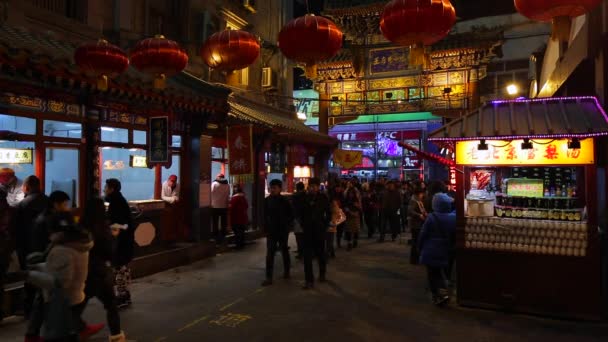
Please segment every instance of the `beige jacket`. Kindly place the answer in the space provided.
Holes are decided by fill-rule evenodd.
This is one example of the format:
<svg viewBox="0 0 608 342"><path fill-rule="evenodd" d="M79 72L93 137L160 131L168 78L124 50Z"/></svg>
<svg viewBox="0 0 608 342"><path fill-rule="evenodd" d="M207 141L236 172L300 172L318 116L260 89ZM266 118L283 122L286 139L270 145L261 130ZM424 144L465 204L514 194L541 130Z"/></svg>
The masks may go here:
<svg viewBox="0 0 608 342"><path fill-rule="evenodd" d="M46 290L52 289L55 285L56 279L62 287L65 295L68 299L71 305L76 305L82 303L85 298L85 284L88 274L89 252L93 246L93 242L90 238L64 242L61 233L56 233L51 236L51 240L54 245L49 252L46 263L39 268L42 272L31 271L29 275L29 281Z"/></svg>

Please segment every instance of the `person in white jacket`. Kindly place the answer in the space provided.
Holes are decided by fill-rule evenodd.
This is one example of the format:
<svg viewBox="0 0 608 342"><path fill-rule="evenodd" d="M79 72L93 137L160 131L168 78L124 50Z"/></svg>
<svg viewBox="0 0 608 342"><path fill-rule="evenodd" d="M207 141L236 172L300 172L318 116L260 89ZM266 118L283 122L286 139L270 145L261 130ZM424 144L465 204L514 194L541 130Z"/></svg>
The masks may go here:
<svg viewBox="0 0 608 342"><path fill-rule="evenodd" d="M212 209L213 235L217 243L222 243L226 235L227 227L227 215L230 197L230 187L223 174L219 174L211 186L211 205ZM220 227L220 219L221 221L221 230Z"/></svg>
<svg viewBox="0 0 608 342"><path fill-rule="evenodd" d="M161 199L169 204L173 204L179 201L179 197L180 189L178 182L177 184L178 177L175 175L171 175L162 185Z"/></svg>

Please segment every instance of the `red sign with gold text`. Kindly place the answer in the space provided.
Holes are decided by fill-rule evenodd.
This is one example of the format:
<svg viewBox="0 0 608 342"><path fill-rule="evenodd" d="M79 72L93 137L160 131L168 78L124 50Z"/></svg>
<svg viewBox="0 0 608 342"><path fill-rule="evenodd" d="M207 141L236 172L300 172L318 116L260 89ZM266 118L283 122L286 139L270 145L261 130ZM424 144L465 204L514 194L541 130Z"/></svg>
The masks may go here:
<svg viewBox="0 0 608 342"><path fill-rule="evenodd" d="M254 174L253 157L252 134L252 125L245 125L243 126L237 126L229 127L227 136L229 155L229 167L230 175L233 179L233 182L239 183L252 181Z"/></svg>

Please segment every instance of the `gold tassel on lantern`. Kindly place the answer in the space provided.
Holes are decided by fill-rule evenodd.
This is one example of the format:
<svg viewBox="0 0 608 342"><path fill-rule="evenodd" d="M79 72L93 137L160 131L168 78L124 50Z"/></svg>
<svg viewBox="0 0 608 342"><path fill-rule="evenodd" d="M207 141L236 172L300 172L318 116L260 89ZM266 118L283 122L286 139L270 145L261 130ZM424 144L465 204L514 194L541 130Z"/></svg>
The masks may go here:
<svg viewBox="0 0 608 342"><path fill-rule="evenodd" d="M165 74L158 74L154 80L154 89L158 89L160 90L165 89L166 85L166 78Z"/></svg>
<svg viewBox="0 0 608 342"><path fill-rule="evenodd" d="M424 67L426 62L425 59L429 57L427 55L425 58L425 49L423 44L417 44L414 46L410 47L409 58L409 65L413 67L417 67L420 66Z"/></svg>
<svg viewBox="0 0 608 342"><path fill-rule="evenodd" d="M311 80L315 80L316 79L318 74L317 71L317 65L315 64L309 65L307 64L305 68L305 75L307 78Z"/></svg>
<svg viewBox="0 0 608 342"><path fill-rule="evenodd" d="M569 41L571 28L571 18L567 16L560 16L553 18L552 27L552 40L556 41L567 42Z"/></svg>
<svg viewBox="0 0 608 342"><path fill-rule="evenodd" d="M104 92L108 90L108 77L105 75L100 75L97 79L97 89Z"/></svg>

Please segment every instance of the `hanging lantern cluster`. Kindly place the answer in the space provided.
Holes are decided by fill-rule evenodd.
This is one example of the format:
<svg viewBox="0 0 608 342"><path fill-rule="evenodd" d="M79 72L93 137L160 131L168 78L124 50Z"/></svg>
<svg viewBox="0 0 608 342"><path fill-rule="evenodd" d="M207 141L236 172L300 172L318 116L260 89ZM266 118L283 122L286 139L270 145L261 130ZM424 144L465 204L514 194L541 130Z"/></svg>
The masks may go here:
<svg viewBox="0 0 608 342"><path fill-rule="evenodd" d="M448 35L456 20L456 12L453 6L449 0L392 0L385 6L380 19L380 30L386 39L396 44L403 46L410 46L410 51L409 64L413 66L419 66L428 64L428 55L425 54L425 46L429 46L439 41Z"/></svg>
<svg viewBox="0 0 608 342"><path fill-rule="evenodd" d="M305 64L306 68L306 76L312 79L316 78L316 63L333 57L338 53L342 46L343 34L334 22L326 18L309 14L293 19L284 26L279 34L278 41L278 45L284 56L297 62Z"/></svg>
<svg viewBox="0 0 608 342"><path fill-rule="evenodd" d="M141 72L155 76L154 89L164 89L166 77L179 73L185 68L188 62L188 55L177 43L162 36L155 37L142 40L135 46L128 57L126 52L102 39L95 43L85 43L76 49L74 57L76 65L84 72L97 77L97 88L101 91L106 91L108 87L108 78L116 76L126 71L130 63Z"/></svg>
<svg viewBox="0 0 608 342"><path fill-rule="evenodd" d="M88 43L83 45L76 49L74 57L75 62L80 69L86 73L90 74L97 78L97 88L102 91L106 91L108 87L108 77L114 77L126 71L129 65L129 60L126 53L118 47L109 43L105 39L101 39L95 43Z"/></svg>
<svg viewBox="0 0 608 342"><path fill-rule="evenodd" d="M600 5L603 0L514 0L515 7L519 13L535 21L548 22L552 22L552 39L567 42L570 36L571 24L571 18L582 15L591 11Z"/></svg>
<svg viewBox="0 0 608 342"><path fill-rule="evenodd" d="M182 49L177 42L167 39L163 35L158 35L153 38L148 38L141 41L131 50L130 55L131 62L135 68L144 73L155 76L154 87L157 89L164 89L166 77L174 75L184 70L188 63L188 56L185 50Z"/></svg>
<svg viewBox="0 0 608 342"><path fill-rule="evenodd" d="M200 53L203 61L211 68L225 72L227 77L227 83L234 85L236 83L234 71L243 69L254 63L260 55L260 43L257 37L250 33L245 31L228 29L214 34L203 44Z"/></svg>

